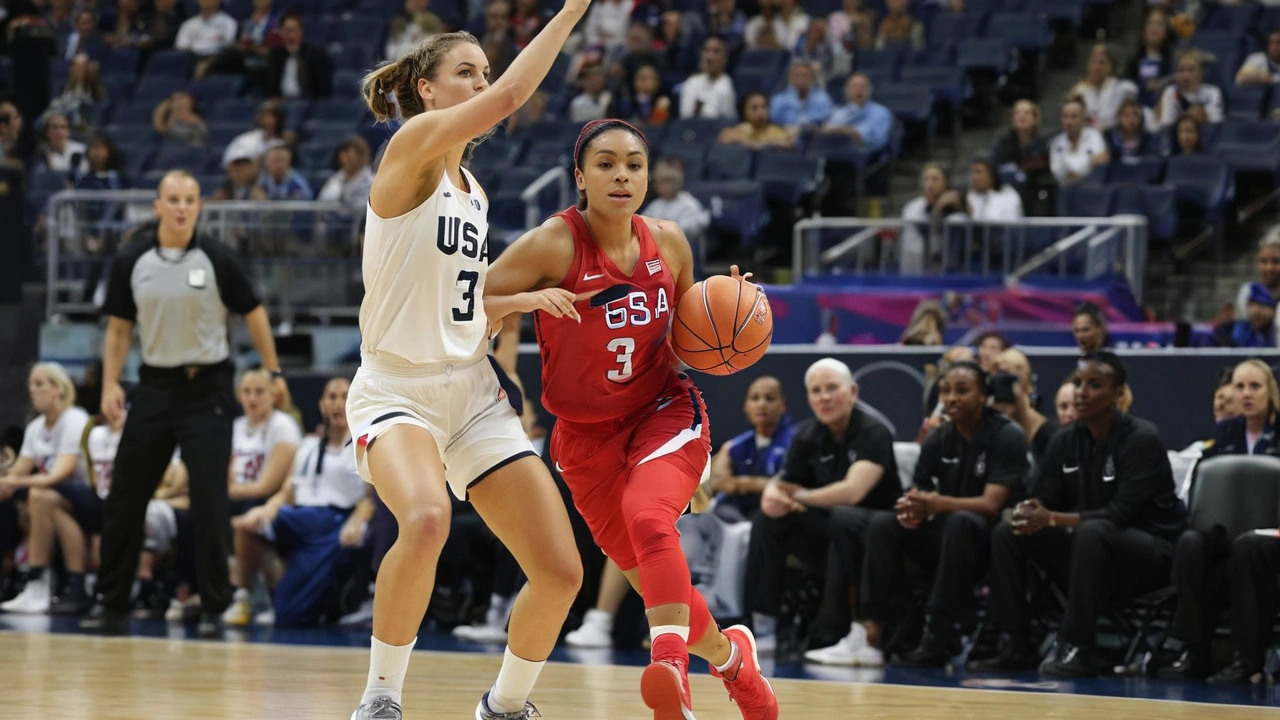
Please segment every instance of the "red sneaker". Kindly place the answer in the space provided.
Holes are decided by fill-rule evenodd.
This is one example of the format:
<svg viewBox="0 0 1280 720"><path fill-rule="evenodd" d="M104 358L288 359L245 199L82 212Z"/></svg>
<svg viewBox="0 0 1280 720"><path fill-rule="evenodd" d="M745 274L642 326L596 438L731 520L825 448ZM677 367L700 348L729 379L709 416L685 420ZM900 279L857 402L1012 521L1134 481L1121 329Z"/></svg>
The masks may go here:
<svg viewBox="0 0 1280 720"><path fill-rule="evenodd" d="M653 720L695 720L692 710L687 674L687 660L668 659L652 661L646 668L641 678L641 694L646 705L654 711Z"/></svg>
<svg viewBox="0 0 1280 720"><path fill-rule="evenodd" d="M723 633L737 649L738 656L736 666L722 674L711 666L711 675L722 680L731 698L738 706L744 720L777 720L779 716L778 702L770 684L761 674L755 640L750 630L740 625L725 629Z"/></svg>

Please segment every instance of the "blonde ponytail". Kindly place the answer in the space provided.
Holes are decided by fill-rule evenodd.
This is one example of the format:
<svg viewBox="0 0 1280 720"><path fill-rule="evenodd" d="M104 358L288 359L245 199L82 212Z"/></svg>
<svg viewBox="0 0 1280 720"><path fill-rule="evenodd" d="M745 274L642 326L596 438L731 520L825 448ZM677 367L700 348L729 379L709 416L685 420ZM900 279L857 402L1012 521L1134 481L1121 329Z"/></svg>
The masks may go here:
<svg viewBox="0 0 1280 720"><path fill-rule="evenodd" d="M397 118L396 104L399 106L399 117L406 120L425 111L425 107L417 89L418 80L422 78L433 80L442 59L455 45L467 42L480 46L479 41L468 32L438 33L422 41L401 58L384 63L366 75L361 84L361 93L368 107L378 122L387 122ZM389 98L392 93L395 97L395 103Z"/></svg>

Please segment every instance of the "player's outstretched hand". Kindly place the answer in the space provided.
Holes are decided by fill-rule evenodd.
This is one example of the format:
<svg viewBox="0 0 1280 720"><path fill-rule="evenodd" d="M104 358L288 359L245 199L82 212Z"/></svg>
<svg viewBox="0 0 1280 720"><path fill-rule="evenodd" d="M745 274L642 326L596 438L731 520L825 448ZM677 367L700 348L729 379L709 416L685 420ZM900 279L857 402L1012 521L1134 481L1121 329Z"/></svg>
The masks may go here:
<svg viewBox="0 0 1280 720"><path fill-rule="evenodd" d="M734 279L745 282L749 282L753 276L753 273L749 272L741 274L739 270L739 266L735 264L730 267L730 276Z"/></svg>
<svg viewBox="0 0 1280 720"><path fill-rule="evenodd" d="M532 312L536 310L541 310L557 318L568 317L580 323L581 318L574 304L592 297L601 290L597 290L587 293L575 294L561 288L547 288L540 290L522 293L518 296L521 301L519 304L521 312Z"/></svg>

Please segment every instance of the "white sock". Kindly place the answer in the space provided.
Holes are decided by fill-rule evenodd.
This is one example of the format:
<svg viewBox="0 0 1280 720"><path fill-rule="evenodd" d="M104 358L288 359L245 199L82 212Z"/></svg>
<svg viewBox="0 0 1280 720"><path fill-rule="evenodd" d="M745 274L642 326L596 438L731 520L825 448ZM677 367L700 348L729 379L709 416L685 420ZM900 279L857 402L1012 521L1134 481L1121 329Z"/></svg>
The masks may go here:
<svg viewBox="0 0 1280 720"><path fill-rule="evenodd" d="M366 689L362 698L361 705L379 696L389 696L398 704L401 700L402 688L412 650L416 642L416 638L406 645L400 646L391 646L372 636L370 666Z"/></svg>
<svg viewBox="0 0 1280 720"><path fill-rule="evenodd" d="M497 678L489 694L488 706L490 710L500 714L513 713L523 709L546 661L536 662L525 660L513 654L509 647L505 650L503 663Z"/></svg>
<svg viewBox="0 0 1280 720"><path fill-rule="evenodd" d="M715 666L715 669L722 674L737 664L739 660L739 651L737 645L731 642L730 643L731 653L728 660L723 665Z"/></svg>
<svg viewBox="0 0 1280 720"><path fill-rule="evenodd" d="M684 642L688 643L689 630L689 626L665 625L660 626L655 626L651 628L651 642L655 643L660 635L667 634L673 634L677 636Z"/></svg>

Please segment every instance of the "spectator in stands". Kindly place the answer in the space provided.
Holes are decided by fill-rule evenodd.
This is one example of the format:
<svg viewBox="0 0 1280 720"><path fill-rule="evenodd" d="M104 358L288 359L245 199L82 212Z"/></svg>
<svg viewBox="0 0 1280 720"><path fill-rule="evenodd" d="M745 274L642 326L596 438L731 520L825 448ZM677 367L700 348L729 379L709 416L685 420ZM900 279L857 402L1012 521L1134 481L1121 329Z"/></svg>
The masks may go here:
<svg viewBox="0 0 1280 720"><path fill-rule="evenodd" d="M677 524L681 537L681 544L695 577L695 584L708 599L712 614L721 617L741 617L747 556L753 520L761 513L760 499L764 488L782 469L791 442L792 428L781 383L773 376L757 377L748 387L743 410L752 428L725 443L712 459L710 477L703 486L714 499L708 512L683 516ZM840 597L848 597L842 588Z"/></svg>
<svg viewBox="0 0 1280 720"><path fill-rule="evenodd" d="M61 614L78 614L88 608L89 600L84 583L86 564L86 536L101 530L102 504L88 483L87 466L82 445L90 420L87 412L75 405L75 388L62 366L55 363L37 363L28 374L28 394L37 417L27 425L17 460L0 479L0 503L15 499L26 501L28 518L28 566L26 587L16 598L0 605L0 612L40 614L52 611ZM52 582L50 566L55 547L59 547L67 573L68 593L53 603L53 596L58 593Z"/></svg>
<svg viewBox="0 0 1280 720"><path fill-rule="evenodd" d="M1203 152L1200 128L1200 121L1190 114L1184 114L1175 124L1172 129L1173 149L1171 155L1195 155Z"/></svg>
<svg viewBox="0 0 1280 720"><path fill-rule="evenodd" d="M508 0L491 0L484 10L484 32L480 42L490 63L491 81L495 81L502 75L518 53L511 25L512 21L512 7Z"/></svg>
<svg viewBox="0 0 1280 720"><path fill-rule="evenodd" d="M1097 129L1086 125L1084 104L1078 100L1068 100L1061 107L1061 120L1062 132L1050 142L1050 169L1060 185L1069 185L1080 181L1092 173L1095 169L1110 162L1106 141Z"/></svg>
<svg viewBox="0 0 1280 720"><path fill-rule="evenodd" d="M282 44L281 29L282 17L272 9L273 0L253 0L252 13L240 23L239 38L240 49L246 56L246 64L250 66L264 62L271 49Z"/></svg>
<svg viewBox="0 0 1280 720"><path fill-rule="evenodd" d="M1090 677L1100 672L1095 652L1097 615L1115 600L1154 590L1168 583L1174 541L1185 527L1185 508L1177 496L1167 452L1153 424L1126 414L1117 407L1127 380L1125 367L1114 353L1103 351L1086 356L1080 363L1076 401L1079 419L1054 436L1041 465L1034 498L1019 504L1009 520L998 526L992 536L991 605L989 614L1002 632L1000 653L994 658L969 663L974 672L1003 672L1034 668L1040 659L1031 633L1027 586L1033 562L1068 596L1057 649L1040 667L1041 674L1064 677Z"/></svg>
<svg viewBox="0 0 1280 720"><path fill-rule="evenodd" d="M943 166L935 162L924 164L920 177L921 195L911 199L903 206L902 219L906 222L900 242L900 272L904 275L918 275L923 273L927 259L932 259L936 244L934 239L941 228L941 220L948 210L938 202L949 189L949 178Z"/></svg>
<svg viewBox="0 0 1280 720"><path fill-rule="evenodd" d="M1075 308L1072 319L1072 332L1082 357L1095 353L1111 346L1111 339L1108 329L1108 325L1101 309L1094 303L1090 301L1083 301Z"/></svg>
<svg viewBox="0 0 1280 720"><path fill-rule="evenodd" d="M600 0L592 3L585 22L584 33L585 51L595 56L597 63L602 59L611 60L621 54L626 42L634 0Z"/></svg>
<svg viewBox="0 0 1280 720"><path fill-rule="evenodd" d="M27 143L22 132L23 126L23 117L16 104L8 100L0 100L0 165L23 169L33 153L31 146Z"/></svg>
<svg viewBox="0 0 1280 720"><path fill-rule="evenodd" d="M845 103L834 109L823 124L822 132L846 135L853 139L857 147L864 152L874 154L887 147L893 128L894 118L889 110L872 99L873 88L870 80L864 73L854 73L845 81L844 88Z"/></svg>
<svg viewBox="0 0 1280 720"><path fill-rule="evenodd" d="M362 539L361 523L371 518L372 505L365 502L368 488L356 472L345 411L348 382L345 378L329 379L320 398L322 432L302 440L288 479L269 501L232 520L236 541L238 569L242 578L254 577L269 543L286 561L285 572L272 590L273 616L262 614L260 621L271 619L280 627L295 627L313 623L326 611L332 614L340 587L351 564L346 547L358 545Z"/></svg>
<svg viewBox="0 0 1280 720"><path fill-rule="evenodd" d="M244 372L239 379L237 396L245 414L234 420L231 463L228 472L228 493L232 528L243 525L242 516L265 503L283 487L293 470L296 453L302 437L298 424L286 414L274 408L275 392L269 373L259 369ZM223 622L228 625L247 626L252 618L251 591L259 567L248 557L255 549L250 543L237 542L235 546L236 563L232 565L231 582L235 589L232 602L222 615ZM237 540L243 540L237 532Z"/></svg>
<svg viewBox="0 0 1280 720"><path fill-rule="evenodd" d="M702 23L708 36L715 36L723 38L730 48L735 51L743 45L743 40L747 22L746 15L736 7L736 0L707 0L702 10Z"/></svg>
<svg viewBox="0 0 1280 720"><path fill-rule="evenodd" d="M993 407L1007 416L1021 427L1027 440L1034 470L1039 467L1052 437L1060 428L1059 424L1040 413L1037 408L1039 398L1032 368L1026 355L1018 350L1010 348L1003 351L997 356L994 367L996 374L991 376Z"/></svg>
<svg viewBox="0 0 1280 720"><path fill-rule="evenodd" d="M65 50L62 56L64 60L70 61L79 55L83 55L93 60L102 61L109 47L98 34L97 22L97 15L93 10L81 9L75 13L74 30L68 37Z"/></svg>
<svg viewBox="0 0 1280 720"><path fill-rule="evenodd" d="M38 150L39 158L37 164L51 171L66 172L69 177L74 173L84 172L87 168L86 154L87 148L84 143L71 139L71 126L66 116L59 114L49 114L42 119L41 128L44 139Z"/></svg>
<svg viewBox="0 0 1280 720"><path fill-rule="evenodd" d="M1130 98L1135 98L1138 94L1138 87L1129 80L1119 79L1114 76L1115 68L1114 58L1105 44L1098 44L1093 47L1089 57L1086 77L1076 84L1068 93L1068 97L1077 97L1082 101L1089 126L1102 131L1110 130L1116 123L1121 103Z"/></svg>
<svg viewBox="0 0 1280 720"><path fill-rule="evenodd" d="M924 632L918 646L898 656L893 664L908 667L941 667L960 650L958 629L972 620L974 585L984 575L991 530L1006 505L1020 493L1029 468L1026 437L1013 421L987 406L989 391L986 372L970 361L954 363L939 383L940 398L949 420L923 442L911 487L897 502L894 513L875 512L867 534L860 594L862 612L881 628L904 617L899 608L908 600L905 595L905 563L908 558L931 578Z"/></svg>
<svg viewBox="0 0 1280 720"><path fill-rule="evenodd" d="M403 11L391 19L388 26L384 56L385 60L396 60L402 57L421 41L432 35L444 32L446 28L440 18L434 13L428 10L429 0L404 0Z"/></svg>
<svg viewBox="0 0 1280 720"><path fill-rule="evenodd" d="M1050 170L1049 138L1041 133L1041 110L1034 101L1024 99L1016 102L1012 108L1010 128L998 137L992 148L991 157L1003 177L1012 178L1022 197L1024 208L1032 215L1053 215L1053 206L1050 190L1056 183Z"/></svg>
<svg viewBox="0 0 1280 720"><path fill-rule="evenodd" d="M1152 108L1156 106L1162 91L1172 79L1174 67L1173 62L1173 45L1170 34L1168 13L1163 8L1155 7L1148 12L1144 23L1139 50L1131 60L1125 76L1139 87L1139 100L1144 107Z"/></svg>
<svg viewBox="0 0 1280 720"><path fill-rule="evenodd" d="M956 190L947 191L938 201L944 207L955 207L961 212L967 213L973 220L984 221L1004 221L1021 219L1024 215L1021 197L1014 189L1003 182L992 162L984 158L978 158L971 163L969 174L969 186L961 202L961 194Z"/></svg>
<svg viewBox="0 0 1280 720"><path fill-rule="evenodd" d="M826 357L809 367L804 377L809 403L815 417L796 427L781 474L766 484L761 496L761 512L753 522L748 558L745 609L751 613L758 647L765 653L776 649L778 615L788 554L796 556L813 573L825 573L833 508L856 505L867 510L889 510L902 492L889 430L857 407L858 386L846 364Z"/></svg>
<svg viewBox="0 0 1280 720"><path fill-rule="evenodd" d="M647 23L640 21L632 21L627 32L625 44L625 52L611 62L609 66L610 77L617 80L624 88L631 87L636 72L643 66L650 66L662 72L667 66L665 54L655 42L653 30Z"/></svg>
<svg viewBox="0 0 1280 720"><path fill-rule="evenodd" d="M940 346L943 342L943 333L946 328L946 315L941 305L935 300L922 300L915 308L909 322L900 339L902 345Z"/></svg>
<svg viewBox="0 0 1280 720"><path fill-rule="evenodd" d="M661 76L653 65L642 65L634 72L629 91L616 98L608 116L627 120L633 123L650 126L660 126L665 124L671 116L672 103L662 86Z"/></svg>
<svg viewBox="0 0 1280 720"><path fill-rule="evenodd" d="M687 78L680 88L680 118L716 118L733 119L737 113L737 105L734 87L731 78L725 73L728 49L724 40L711 35L704 41L699 64L700 72Z"/></svg>
<svg viewBox="0 0 1280 720"><path fill-rule="evenodd" d="M512 26L517 49L522 50L539 32L551 16L552 12L542 6L542 0L516 0L514 12L512 18Z"/></svg>
<svg viewBox="0 0 1280 720"><path fill-rule="evenodd" d="M1105 134L1112 163L1118 162L1128 164L1159 157L1164 149L1157 136L1145 130L1143 109L1136 98L1131 97L1124 100L1119 107L1117 124Z"/></svg>
<svg viewBox="0 0 1280 720"><path fill-rule="evenodd" d="M790 149L795 146L796 137L784 128L770 121L769 101L765 93L753 92L743 97L740 110L742 122L721 131L717 142L724 144L738 144L755 150L767 148Z"/></svg>
<svg viewBox="0 0 1280 720"><path fill-rule="evenodd" d="M87 106L107 99L106 89L101 79L99 62L91 60L86 55L78 55L71 62L66 82L60 94L52 100L45 112L46 116L55 113L64 115L74 129L82 131L88 128Z"/></svg>
<svg viewBox="0 0 1280 720"><path fill-rule="evenodd" d="M86 154L86 169L75 176L75 188L86 190L122 190L128 185L122 173L122 159L114 143L107 135L98 134L90 141ZM83 203L81 211L84 231L80 239L84 249L92 253L109 254L114 248L116 233L109 225L104 225L104 221L119 219L125 208L120 204L96 201ZM92 262L85 284L96 305L102 299L97 297L98 284L102 279L103 262L99 259ZM100 411L96 402L88 402L89 393L80 392L84 406L95 415ZM100 397L101 387L94 387L94 394Z"/></svg>
<svg viewBox="0 0 1280 720"><path fill-rule="evenodd" d="M145 18L141 10L141 0L117 0L117 5L114 26L109 34L103 36L103 41L113 48L124 47L134 47L140 45L146 34L146 25Z"/></svg>
<svg viewBox="0 0 1280 720"><path fill-rule="evenodd" d="M1248 56L1235 76L1236 85L1247 85L1254 84L1269 85L1280 84L1280 29L1272 29L1268 32L1265 51L1255 52Z"/></svg>
<svg viewBox="0 0 1280 720"><path fill-rule="evenodd" d="M1076 373L1074 370L1063 382L1059 387L1054 396L1054 405L1059 426L1063 427L1077 419L1075 404L1075 397L1076 393L1075 386Z"/></svg>
<svg viewBox="0 0 1280 720"><path fill-rule="evenodd" d="M828 19L828 28L829 42L846 54L852 56L861 51L874 49L875 43L875 13L871 10L863 7L862 0L842 0L841 9L831 14Z"/></svg>
<svg viewBox="0 0 1280 720"><path fill-rule="evenodd" d="M1243 319L1225 322L1215 329L1215 338L1220 346L1227 347L1270 349L1278 348L1276 321L1277 312L1276 308L1277 300L1260 281L1251 285L1246 304L1246 313Z"/></svg>
<svg viewBox="0 0 1280 720"><path fill-rule="evenodd" d="M1258 280L1272 296L1280 298L1280 224L1270 229L1259 242L1256 257L1256 268L1258 275ZM1247 281L1242 283L1237 293L1235 305L1235 313L1238 318L1246 316L1248 299L1252 292L1253 282Z"/></svg>
<svg viewBox="0 0 1280 720"><path fill-rule="evenodd" d="M1010 344L999 331L989 330L981 333L976 337L973 344L977 352L977 361L983 371L990 375L996 372L996 364L1000 354L1009 348Z"/></svg>
<svg viewBox="0 0 1280 720"><path fill-rule="evenodd" d="M208 136L208 127L196 107L194 97L188 92L179 90L158 104L153 113L152 119L153 129L168 140L195 146L204 146Z"/></svg>
<svg viewBox="0 0 1280 720"><path fill-rule="evenodd" d="M1219 423L1236 417L1240 415L1239 401L1236 394L1233 378L1234 369L1228 366L1224 372L1219 372L1216 389L1213 398L1213 414L1215 423Z"/></svg>
<svg viewBox="0 0 1280 720"><path fill-rule="evenodd" d="M325 182L316 199L320 201L335 201L344 203L358 213L363 213L366 208L374 174L370 165L370 153L368 145L362 137L355 135L342 142L335 151L339 169Z"/></svg>
<svg viewBox="0 0 1280 720"><path fill-rule="evenodd" d="M1191 49L1179 54L1176 66L1175 83L1165 88L1148 122L1148 129L1155 131L1171 127L1182 115L1189 114L1201 123L1220 123L1224 117L1224 104L1222 92L1217 86L1203 82L1205 57L1199 49Z"/></svg>
<svg viewBox="0 0 1280 720"><path fill-rule="evenodd" d="M277 101L267 101L258 107L254 117L255 129L247 131L233 138L224 151L222 162L224 167L230 162L232 157L248 157L259 161L270 145L278 143L292 145L292 132L285 129L285 115L282 104Z"/></svg>
<svg viewBox="0 0 1280 720"><path fill-rule="evenodd" d="M78 174L75 181L77 189L117 190L125 187L125 179L121 174L123 162L118 149L109 136L100 134L93 137L85 150L86 162L84 172Z"/></svg>
<svg viewBox="0 0 1280 720"><path fill-rule="evenodd" d="M581 78L582 91L571 100L568 107L568 117L571 122L577 124L604 118L613 101L613 95L607 88L607 74L604 66L594 65L583 71Z"/></svg>
<svg viewBox="0 0 1280 720"><path fill-rule="evenodd" d="M886 0L886 14L880 21L876 36L875 45L876 49L895 48L905 48L917 51L924 49L925 43L924 27L910 15L908 8L908 0Z"/></svg>
<svg viewBox="0 0 1280 720"><path fill-rule="evenodd" d="M746 47L750 49L768 49L764 37L769 35L779 48L789 52L795 48L801 36L808 27L810 19L795 0L760 0L760 14L751 17L746 23L743 38Z"/></svg>
<svg viewBox="0 0 1280 720"><path fill-rule="evenodd" d="M698 199L683 188L684 180L684 172L683 163L678 156L658 158L653 167L653 189L657 197L650 201L644 211L646 215L675 222L683 229L691 244L695 249L695 256L705 238L705 234L711 223L711 215Z"/></svg>
<svg viewBox="0 0 1280 720"><path fill-rule="evenodd" d="M237 38L237 24L231 16L220 10L221 0L198 0L199 14L184 21L178 31L174 45L176 49L189 52L196 56L197 60L194 77L198 78L202 77L217 57L226 50L232 48Z"/></svg>
<svg viewBox="0 0 1280 720"><path fill-rule="evenodd" d="M74 7L71 0L47 0L47 2L37 2L35 8L53 30L55 34L59 51L65 50L67 38L74 32ZM6 3L7 9L16 10L14 2ZM14 14L24 14L15 12Z"/></svg>
<svg viewBox="0 0 1280 720"><path fill-rule="evenodd" d="M293 152L288 146L281 144L271 145L263 157L262 172L258 180L268 200L311 200L314 195L305 177L293 168Z"/></svg>
<svg viewBox="0 0 1280 720"><path fill-rule="evenodd" d="M332 95L334 70L330 57L323 48L304 42L304 27L301 14L292 10L283 15L280 22L280 35L282 44L269 50L267 61L267 76L266 93L269 98L327 98Z"/></svg>
<svg viewBox="0 0 1280 720"><path fill-rule="evenodd" d="M814 69L806 63L798 61L790 65L788 86L781 92L774 95L770 101L770 120L794 133L821 126L832 113L832 101L826 90L819 86L815 87L815 76Z"/></svg>
<svg viewBox="0 0 1280 720"><path fill-rule="evenodd" d="M1176 610L1170 636L1183 644L1183 651L1172 664L1157 673L1161 679L1200 680L1212 673L1210 648L1218 616L1229 605L1230 587L1227 572L1232 538L1226 536L1220 527L1209 531L1188 529L1179 538L1175 547L1173 565L1174 581L1178 589ZM1269 366L1257 358L1241 362L1232 372L1230 389L1240 404L1241 415L1217 423L1214 442L1206 449L1205 456L1237 454L1280 456L1280 443L1276 442L1275 428L1280 402L1280 388Z"/></svg>
<svg viewBox="0 0 1280 720"><path fill-rule="evenodd" d="M233 152L229 150L228 155L224 157L224 169L228 178L209 197L213 200L247 200L264 201L268 199L264 188L258 181L260 174L260 163L257 156L247 149L239 149Z"/></svg>

